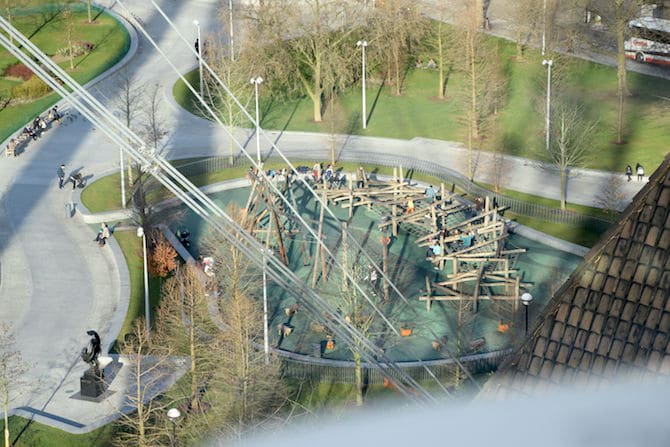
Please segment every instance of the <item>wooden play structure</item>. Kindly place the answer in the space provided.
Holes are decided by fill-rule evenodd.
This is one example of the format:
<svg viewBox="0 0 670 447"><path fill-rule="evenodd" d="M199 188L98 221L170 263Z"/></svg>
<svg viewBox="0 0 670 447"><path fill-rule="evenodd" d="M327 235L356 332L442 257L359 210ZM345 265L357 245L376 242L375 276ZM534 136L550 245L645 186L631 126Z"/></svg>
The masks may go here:
<svg viewBox="0 0 670 447"><path fill-rule="evenodd" d="M349 176L346 188L333 188L324 180L317 186L328 201L349 210L350 217L355 207L363 206L376 209L382 216L378 227L387 237L382 237L382 245L388 245L391 236L397 236L399 228L416 236L417 245L427 248L427 258L440 273L448 266L450 270L445 280L432 280L426 276L426 289L418 299L425 302L429 312L433 301L464 301L473 312L477 312L480 299L512 304L512 312L517 312L522 288L531 285L521 281L518 271L512 267L516 257L526 249L506 249L505 244L508 235L505 223L499 214L503 209L494 205L489 197L477 199L475 204L468 203L452 191L448 191L443 182L438 189L419 187L404 178L402 166L394 169L391 179L369 179L360 167L356 177L365 176L363 182L358 181L355 188L353 176ZM386 264L384 255L383 267L386 271Z"/></svg>

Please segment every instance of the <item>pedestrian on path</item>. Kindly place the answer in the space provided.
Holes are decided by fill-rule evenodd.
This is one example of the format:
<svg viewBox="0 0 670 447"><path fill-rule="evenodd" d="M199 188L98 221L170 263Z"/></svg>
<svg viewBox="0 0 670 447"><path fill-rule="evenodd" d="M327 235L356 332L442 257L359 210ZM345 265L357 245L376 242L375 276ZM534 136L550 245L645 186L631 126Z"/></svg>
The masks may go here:
<svg viewBox="0 0 670 447"><path fill-rule="evenodd" d="M65 165L63 164L61 164L57 170L57 175L59 179L59 189L62 189L65 175Z"/></svg>
<svg viewBox="0 0 670 447"><path fill-rule="evenodd" d="M632 178L633 170L632 172L632 167L629 165L626 166L625 174L627 177L627 181L630 182Z"/></svg>
<svg viewBox="0 0 670 447"><path fill-rule="evenodd" d="M644 176L644 170L641 164L637 163L636 167L637 179L638 181L642 181Z"/></svg>

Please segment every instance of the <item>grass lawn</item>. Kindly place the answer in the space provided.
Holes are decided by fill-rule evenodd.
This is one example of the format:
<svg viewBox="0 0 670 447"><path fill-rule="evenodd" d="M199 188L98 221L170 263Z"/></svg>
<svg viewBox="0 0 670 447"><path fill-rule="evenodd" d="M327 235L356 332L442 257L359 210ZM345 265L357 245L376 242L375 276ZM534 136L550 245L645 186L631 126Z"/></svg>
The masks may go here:
<svg viewBox="0 0 670 447"><path fill-rule="evenodd" d="M36 447L40 446L49 447L111 447L113 435L115 430L114 424L108 424L98 429L86 434L76 435L54 428L17 416L13 416L9 418L10 442L13 447ZM0 421L0 427L4 427L4 423Z"/></svg>
<svg viewBox="0 0 670 447"><path fill-rule="evenodd" d="M632 96L627 97L625 111L626 133L624 145L615 144L615 126L617 114L616 69L566 56L555 57L552 88L554 104L561 98L575 98L582 102L586 119L597 123L589 149L588 167L622 172L627 164L641 163L650 173L663 159L670 134L670 106L661 98L670 96L670 81L629 72L627 81ZM466 108L466 80L462 72L453 69L448 78L445 101L435 99L438 82L437 71L410 68L403 84L403 96L393 95L392 87L375 85L375 74L371 72L367 92L369 117L367 130L362 129L360 123L360 86L354 86L339 96L344 116L336 132L403 139L423 137L445 140L466 141L466 127L463 118ZM503 40L497 40L504 70L509 74L505 104L496 114L492 130L479 145L487 151L498 145L508 154L535 159L540 158L544 142L544 103L546 83L546 71L537 52L529 50L525 60L517 61L514 57L514 44ZM312 103L307 98L285 101L276 101L261 94L261 123L264 128L330 133L330 124L312 122ZM190 95L180 81L173 88L176 101L194 112ZM193 72L187 77L198 86L198 73ZM330 109L326 108L323 120L328 121Z"/></svg>
<svg viewBox="0 0 670 447"><path fill-rule="evenodd" d="M93 52L74 58L75 70L69 70L69 61L58 62L77 82L84 84L112 66L123 57L129 47L129 37L123 26L108 14L99 14L100 10L96 8L92 12L98 18L92 23L88 24L85 5L78 6L73 18L74 23L73 40L79 42L88 42L94 45ZM66 47L65 21L62 13L52 6L44 6L36 9L22 9L16 11L12 23L18 29L43 51L50 56L54 56L58 49ZM0 142L8 136L58 100L58 96L53 93L38 100L22 104L12 104L0 111ZM0 49L0 75L9 66L15 64L18 60L7 51ZM18 82L0 76L0 95L9 93L9 89Z"/></svg>
<svg viewBox="0 0 670 447"><path fill-rule="evenodd" d="M135 319L145 315L143 264L142 239L137 237L135 230L126 230L122 231L115 231L113 236L119 244L126 260L128 266L130 281L130 300L126 317L120 333L117 339L117 345L122 342L127 334L132 332L132 325ZM155 310L159 303L161 278L149 276L149 288L151 315L151 321L153 322Z"/></svg>

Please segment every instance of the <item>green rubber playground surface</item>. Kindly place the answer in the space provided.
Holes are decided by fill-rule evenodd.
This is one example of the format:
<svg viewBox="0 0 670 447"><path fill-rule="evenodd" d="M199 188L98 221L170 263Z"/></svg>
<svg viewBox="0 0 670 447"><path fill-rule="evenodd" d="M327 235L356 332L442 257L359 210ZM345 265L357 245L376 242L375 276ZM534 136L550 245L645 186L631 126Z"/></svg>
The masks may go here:
<svg viewBox="0 0 670 447"><path fill-rule="evenodd" d="M375 306L383 312L387 321L376 314L370 304L361 305L360 312L364 317L372 316L368 331L369 336L394 361L434 360L445 357L431 347L433 341L446 337L448 350L454 355L493 351L510 346L515 336L524 334L524 309L522 304L515 313L511 302L480 300L477 314L468 309L461 311L459 331L459 302L432 302L431 311L426 310L426 302L417 299L425 291L426 277L443 280L450 272L450 266L438 272L426 258L426 248L416 245L416 237L401 226L398 235L390 244L387 272L404 297L391 290L389 300L385 301L380 279L373 283L369 278L369 262L363 252L367 253L378 265L382 265L382 234L378 228L381 216L378 210L357 206L352 219L348 218L348 210L330 205L337 218L348 223L349 231L360 244L358 249L349 238L347 262L359 284L366 292ZM329 332L307 310L299 310L295 315L287 316L285 309L302 300L278 287L269 285L270 346L311 356L320 351L324 358L349 360L353 355L345 345L334 338L334 349L325 349ZM507 241L505 249L524 248L528 250L516 258L511 266L519 271L521 281L531 283L526 289L534 298L530 311L531 321L544 307L551 296L581 261L579 257L512 234ZM288 235L284 241L290 268L309 285L312 280L313 262L316 248L315 237L297 225L295 217L285 217L281 219ZM337 267L327 263L328 281L319 281L316 288L321 296L345 315L347 307L342 298L342 278ZM187 211L181 224L191 231L191 253L196 257L201 254L207 256L204 241L209 230L199 217ZM294 184L291 190L300 214L317 234L320 211L314 200L307 196L301 186ZM328 248L342 260L342 236L333 218L325 217L322 236ZM249 188L242 188L218 193L211 196L223 209L232 201L243 207L247 201ZM413 331L410 336L401 337L388 329L389 322L399 332L402 326ZM288 337L278 335L278 324L288 324L294 329ZM506 333L497 332L500 318L511 326ZM278 250L273 240L274 256L278 256ZM462 213L456 219L466 219L466 214ZM359 303L365 299L359 294Z"/></svg>

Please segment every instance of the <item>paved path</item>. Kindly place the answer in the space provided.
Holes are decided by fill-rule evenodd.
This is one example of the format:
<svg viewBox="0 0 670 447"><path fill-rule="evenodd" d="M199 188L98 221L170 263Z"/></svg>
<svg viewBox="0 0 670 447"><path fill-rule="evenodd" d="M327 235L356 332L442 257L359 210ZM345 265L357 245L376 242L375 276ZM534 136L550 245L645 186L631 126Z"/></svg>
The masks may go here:
<svg viewBox="0 0 670 447"><path fill-rule="evenodd" d="M78 378L86 367L79 359L79 352L87 341L86 330L93 328L100 332L106 345L116 338L127 300L127 268L114 242L101 250L92 240L95 234L91 228L65 214L71 191L57 189L55 170L62 161L69 169L96 176L118 166L118 150L96 129L73 113L74 120L48 131L39 141L30 143L26 152L15 159L0 159L0 320L14 323L19 348L32 367L19 394L12 399L13 406L22 408L22 414L38 414L40 421L74 432L89 430L102 423L112 412L108 406L70 400L70 396L78 390ZM167 146L168 156L174 158L228 154L227 136L224 131L179 109L171 99L170 91L176 76L144 39L140 37L138 50L127 63L127 69L147 84L162 83L168 105L162 121L174 130ZM131 1L133 12L173 58L179 71L185 72L196 64L190 50L194 35L193 19L198 17L204 30L214 30L216 2L207 0L175 1L163 0L158 1L188 37L188 45L179 41L146 1ZM420 139L408 141L344 136L338 139L338 151L345 153L369 152L384 155L408 155L444 165L463 172L467 171L467 152L457 143ZM559 197L557 176L526 160L507 157L503 186L550 197ZM329 136L295 132L269 132L267 136L289 154L322 156L330 149ZM570 200L591 205L610 177L608 173L581 171L570 182ZM93 90L105 102L117 95L116 76L112 75L96 84ZM489 181L490 154L476 154L478 180ZM643 184L637 182L624 185L627 197L631 197ZM248 131L240 130L235 134L243 141L254 144ZM269 144L265 142L262 150L269 152Z"/></svg>

